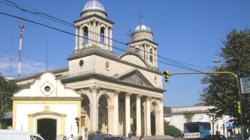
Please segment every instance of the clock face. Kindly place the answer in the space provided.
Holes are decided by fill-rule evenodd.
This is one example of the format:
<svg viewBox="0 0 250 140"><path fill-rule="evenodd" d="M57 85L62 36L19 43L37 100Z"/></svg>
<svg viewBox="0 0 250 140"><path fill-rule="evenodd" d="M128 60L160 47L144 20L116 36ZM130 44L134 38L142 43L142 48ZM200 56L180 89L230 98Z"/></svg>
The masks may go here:
<svg viewBox="0 0 250 140"><path fill-rule="evenodd" d="M48 82L46 82L42 85L40 90L41 90L42 93L46 96L48 96L52 94L54 90L54 88L51 83L47 81Z"/></svg>

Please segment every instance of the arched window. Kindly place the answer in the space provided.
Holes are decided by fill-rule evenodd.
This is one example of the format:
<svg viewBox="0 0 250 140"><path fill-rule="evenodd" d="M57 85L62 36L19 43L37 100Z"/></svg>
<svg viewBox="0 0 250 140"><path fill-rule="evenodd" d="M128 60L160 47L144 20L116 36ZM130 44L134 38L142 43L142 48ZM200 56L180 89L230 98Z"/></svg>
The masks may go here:
<svg viewBox="0 0 250 140"><path fill-rule="evenodd" d="M153 63L153 50L154 49L150 48L150 62Z"/></svg>
<svg viewBox="0 0 250 140"><path fill-rule="evenodd" d="M83 29L83 44L87 44L88 42L88 38L89 40L88 35L88 27L85 26Z"/></svg>
<svg viewBox="0 0 250 140"><path fill-rule="evenodd" d="M104 44L104 42L105 36L104 38L105 28L103 26L100 31L100 43L103 44Z"/></svg>

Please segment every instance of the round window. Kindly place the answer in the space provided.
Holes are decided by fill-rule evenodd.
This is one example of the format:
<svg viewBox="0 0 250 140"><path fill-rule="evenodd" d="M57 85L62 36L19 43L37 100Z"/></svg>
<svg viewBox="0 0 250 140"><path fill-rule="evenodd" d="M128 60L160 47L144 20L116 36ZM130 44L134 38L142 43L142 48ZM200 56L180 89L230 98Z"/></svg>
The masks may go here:
<svg viewBox="0 0 250 140"><path fill-rule="evenodd" d="M44 90L47 92L49 92L51 90L50 86L45 86Z"/></svg>
<svg viewBox="0 0 250 140"><path fill-rule="evenodd" d="M84 61L82 60L79 61L79 65L81 68L84 64Z"/></svg>

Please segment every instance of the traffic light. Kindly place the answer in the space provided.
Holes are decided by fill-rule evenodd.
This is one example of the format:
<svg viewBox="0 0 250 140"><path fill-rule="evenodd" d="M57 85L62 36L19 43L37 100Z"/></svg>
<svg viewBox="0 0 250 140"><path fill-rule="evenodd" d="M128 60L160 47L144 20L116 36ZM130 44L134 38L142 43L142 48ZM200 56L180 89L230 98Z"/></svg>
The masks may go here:
<svg viewBox="0 0 250 140"><path fill-rule="evenodd" d="M165 82L169 82L170 77L171 75L169 71L164 71L163 73L165 78Z"/></svg>
<svg viewBox="0 0 250 140"><path fill-rule="evenodd" d="M238 101L236 104L236 108L238 113L241 114L241 103Z"/></svg>

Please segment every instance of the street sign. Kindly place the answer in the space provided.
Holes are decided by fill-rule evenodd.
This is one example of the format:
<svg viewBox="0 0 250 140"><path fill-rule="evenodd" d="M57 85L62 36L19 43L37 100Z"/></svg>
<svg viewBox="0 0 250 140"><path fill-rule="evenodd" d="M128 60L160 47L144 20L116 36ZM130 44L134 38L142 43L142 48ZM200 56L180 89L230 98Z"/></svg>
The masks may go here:
<svg viewBox="0 0 250 140"><path fill-rule="evenodd" d="M240 78L241 88L241 93L243 94L250 93L250 77L242 77L244 78Z"/></svg>

